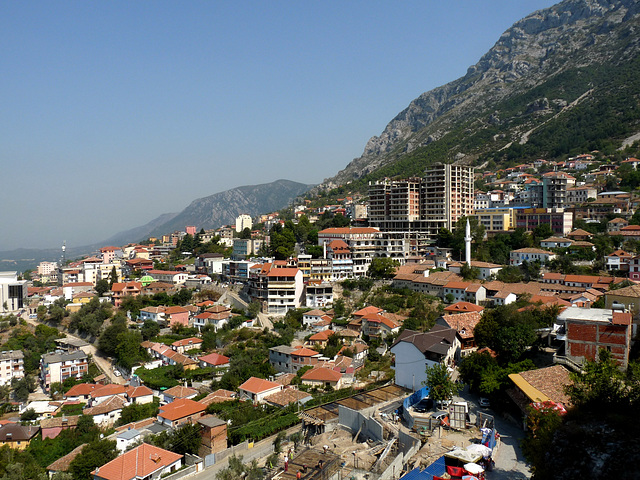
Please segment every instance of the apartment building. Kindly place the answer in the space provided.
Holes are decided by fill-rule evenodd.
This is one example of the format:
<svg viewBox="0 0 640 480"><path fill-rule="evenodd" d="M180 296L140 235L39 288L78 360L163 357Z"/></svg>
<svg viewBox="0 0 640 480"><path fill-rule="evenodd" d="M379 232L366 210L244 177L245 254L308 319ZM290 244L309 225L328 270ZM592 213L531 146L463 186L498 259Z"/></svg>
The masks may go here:
<svg viewBox="0 0 640 480"><path fill-rule="evenodd" d="M63 353L60 351L53 353L44 354L41 358L40 367L40 372L41 382L44 390L48 391L52 383L61 382L71 377L80 378L88 371L88 357L83 351L79 350L69 353Z"/></svg>
<svg viewBox="0 0 640 480"><path fill-rule="evenodd" d="M10 384L12 379L15 378L19 379L24 377L24 364L23 360L24 356L22 350L12 350L0 352L0 385L6 385Z"/></svg>
<svg viewBox="0 0 640 480"><path fill-rule="evenodd" d="M554 233L564 237L572 230L573 224L573 216L572 212L560 209L534 208L516 209L515 228L523 228L530 232L536 227L542 224L549 224Z"/></svg>
<svg viewBox="0 0 640 480"><path fill-rule="evenodd" d="M369 184L369 224L384 232L413 232L414 236L435 239L441 227L451 230L460 217L472 214L474 209L474 182L473 167L438 163L427 168L424 178L413 178L397 181L385 180Z"/></svg>
<svg viewBox="0 0 640 480"><path fill-rule="evenodd" d="M18 275L16 271L7 271L3 272L0 272L0 313L4 314L5 313L15 312L25 307L27 303L27 293L28 289L26 280L18 280Z"/></svg>

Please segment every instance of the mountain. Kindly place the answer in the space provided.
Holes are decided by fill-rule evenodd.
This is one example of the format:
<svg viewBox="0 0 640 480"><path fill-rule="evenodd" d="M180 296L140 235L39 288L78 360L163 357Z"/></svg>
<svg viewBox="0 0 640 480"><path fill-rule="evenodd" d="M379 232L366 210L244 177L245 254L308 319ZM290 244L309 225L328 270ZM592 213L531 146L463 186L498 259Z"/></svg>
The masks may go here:
<svg viewBox="0 0 640 480"><path fill-rule="evenodd" d="M137 241L149 236L157 236L177 230L184 230L185 226L192 225L207 229L235 223L236 217L241 214L248 214L254 217L258 215L279 210L287 206L292 200L308 191L314 186L281 179L271 183L238 187L195 200L181 212L175 215L167 221L153 228L150 233L136 239Z"/></svg>
<svg viewBox="0 0 640 480"><path fill-rule="evenodd" d="M521 163L529 159L554 157L592 150L614 151L624 140L640 131L640 108L638 100L640 92L640 3L636 0L566 0L554 6L532 13L509 28L489 51L459 79L420 95L392 120L380 135L369 140L361 157L354 160L334 177L324 181L321 187L330 188L354 181L361 184L386 176L420 175L431 161L449 162L457 161L478 165L494 160L496 165Z"/></svg>
<svg viewBox="0 0 640 480"><path fill-rule="evenodd" d="M157 236L177 230L183 230L188 225L194 225L198 228L216 228L220 226L234 223L237 216L244 213L254 216L279 210L287 206L292 200L310 190L313 186L286 180L278 180L271 183L238 187L195 200L181 212L163 214L145 225L121 232L100 243L75 247L67 247L66 258L73 259L97 251L100 247L108 245L122 245L143 240L153 236ZM36 268L40 261L59 261L62 250L58 247L50 249L17 249L9 251L0 251L0 270L15 270L20 271Z"/></svg>
<svg viewBox="0 0 640 480"><path fill-rule="evenodd" d="M120 232L106 240L101 246L110 245L123 245L131 242L135 242L140 240L149 238L152 232L161 226L169 222L179 214L177 213L167 213L161 215L145 225L137 227L121 232Z"/></svg>

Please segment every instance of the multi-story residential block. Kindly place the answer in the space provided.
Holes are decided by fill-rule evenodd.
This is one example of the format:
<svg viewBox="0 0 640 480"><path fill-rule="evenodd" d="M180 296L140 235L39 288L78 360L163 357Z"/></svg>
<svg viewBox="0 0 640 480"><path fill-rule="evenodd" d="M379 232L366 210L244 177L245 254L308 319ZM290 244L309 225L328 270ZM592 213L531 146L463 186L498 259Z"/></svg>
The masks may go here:
<svg viewBox="0 0 640 480"><path fill-rule="evenodd" d="M303 300L304 287L303 283L302 272L296 268L272 268L267 274L267 311L270 314L283 315L289 310L301 307Z"/></svg>
<svg viewBox="0 0 640 480"><path fill-rule="evenodd" d="M324 257L331 260L332 272L332 280L337 281L353 277L353 260L351 254L351 250L348 244L342 240L334 240L327 245L325 243L326 251Z"/></svg>
<svg viewBox="0 0 640 480"><path fill-rule="evenodd" d="M251 216L246 214L242 214L237 217L236 216L235 227L236 232L240 233L241 232L246 228L252 229L252 220Z"/></svg>
<svg viewBox="0 0 640 480"><path fill-rule="evenodd" d="M43 261L38 264L37 270L38 274L42 276L49 276L57 271L58 266L56 262L51 262Z"/></svg>
<svg viewBox="0 0 640 480"><path fill-rule="evenodd" d="M487 208L483 209L476 209L475 213L471 216L477 218L479 224L484 226L486 232L506 231L515 228L515 213L516 209L512 208Z"/></svg>
<svg viewBox="0 0 640 480"><path fill-rule="evenodd" d="M69 353L51 353L45 354L41 357L40 368L40 376L42 385L44 390L48 391L52 383L61 382L71 377L80 378L88 371L88 359L87 354L80 350Z"/></svg>
<svg viewBox="0 0 640 480"><path fill-rule="evenodd" d="M580 186L568 187L566 193L566 198L567 204L572 205L585 203L590 199L597 199L597 189L592 186L584 185L586 186Z"/></svg>
<svg viewBox="0 0 640 480"><path fill-rule="evenodd" d="M17 272L13 271L7 271L3 272L0 272L0 313L6 313L15 312L25 307L27 298L28 289L26 280L18 280Z"/></svg>
<svg viewBox="0 0 640 480"><path fill-rule="evenodd" d="M610 254L605 256L605 270L619 270L627 272L629 269L630 265L633 255L622 250L616 250Z"/></svg>
<svg viewBox="0 0 640 480"><path fill-rule="evenodd" d="M385 232L411 232L430 239L436 238L440 228L452 229L458 219L473 213L474 205L474 183L473 167L438 163L427 168L424 178L413 178L397 181L384 180L384 181L369 184L369 224Z"/></svg>
<svg viewBox="0 0 640 480"><path fill-rule="evenodd" d="M571 232L573 225L573 214L569 211L561 209L532 208L516 209L516 219L515 228L523 228L528 231L532 231L538 226L544 224L550 225L554 233L563 236Z"/></svg>
<svg viewBox="0 0 640 480"><path fill-rule="evenodd" d="M123 299L127 296L131 296L135 297L140 295L142 291L142 284L139 282L130 282L122 283L118 282L113 284L111 290L111 294L112 302L115 307L119 308L121 304Z"/></svg>
<svg viewBox="0 0 640 480"><path fill-rule="evenodd" d="M0 352L0 385L5 385L10 384L13 378L19 379L24 377L24 362L23 360L24 356L22 350L12 350Z"/></svg>
<svg viewBox="0 0 640 480"><path fill-rule="evenodd" d="M324 308L333 305L333 285L328 282L310 282L306 285L305 292L306 301L305 303L307 307L316 308Z"/></svg>

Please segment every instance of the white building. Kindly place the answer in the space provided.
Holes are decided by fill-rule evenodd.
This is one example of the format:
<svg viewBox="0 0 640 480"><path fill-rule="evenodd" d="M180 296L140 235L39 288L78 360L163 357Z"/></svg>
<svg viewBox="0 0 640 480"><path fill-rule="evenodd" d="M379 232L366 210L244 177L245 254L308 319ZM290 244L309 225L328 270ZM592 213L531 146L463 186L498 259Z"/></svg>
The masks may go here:
<svg viewBox="0 0 640 480"><path fill-rule="evenodd" d="M241 214L236 218L235 227L236 232L240 233L241 232L246 228L252 229L252 219L250 215L245 214Z"/></svg>
<svg viewBox="0 0 640 480"><path fill-rule="evenodd" d="M70 377L81 378L88 370L88 357L83 351L79 350L69 353L51 353L42 355L40 365L40 372L43 389L48 392L51 383L62 382Z"/></svg>
<svg viewBox="0 0 640 480"><path fill-rule="evenodd" d="M18 276L16 271L5 271L0 273L0 314L15 312L25 307L27 298L28 289L26 280L18 280Z"/></svg>
<svg viewBox="0 0 640 480"><path fill-rule="evenodd" d="M24 364L23 360L24 356L22 350L10 350L8 351L0 352L0 385L5 385L9 384L13 378L24 378Z"/></svg>
<svg viewBox="0 0 640 480"><path fill-rule="evenodd" d="M558 257L555 253L535 248L523 248L521 249L510 251L510 265L515 266L521 265L524 261L531 262L538 261L542 264L545 264Z"/></svg>
<svg viewBox="0 0 640 480"><path fill-rule="evenodd" d="M422 333L410 330L403 330L391 347L391 352L395 357L395 363L393 367L395 371L395 384L415 391L423 387L426 382L426 368L442 362L448 366L452 366L454 361L460 359L461 343L457 330L439 325L435 325L429 332Z"/></svg>

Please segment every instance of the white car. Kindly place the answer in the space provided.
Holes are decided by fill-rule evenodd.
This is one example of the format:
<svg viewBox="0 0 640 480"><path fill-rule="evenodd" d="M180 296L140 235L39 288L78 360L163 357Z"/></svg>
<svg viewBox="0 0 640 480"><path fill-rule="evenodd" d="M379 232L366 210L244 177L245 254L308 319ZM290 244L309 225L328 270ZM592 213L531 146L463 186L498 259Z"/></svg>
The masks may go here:
<svg viewBox="0 0 640 480"><path fill-rule="evenodd" d="M490 402L487 398L481 397L478 402L480 406L486 408L490 407Z"/></svg>
<svg viewBox="0 0 640 480"><path fill-rule="evenodd" d="M114 370L114 372L113 372L116 377L120 377L121 375L120 371L118 370Z"/></svg>

